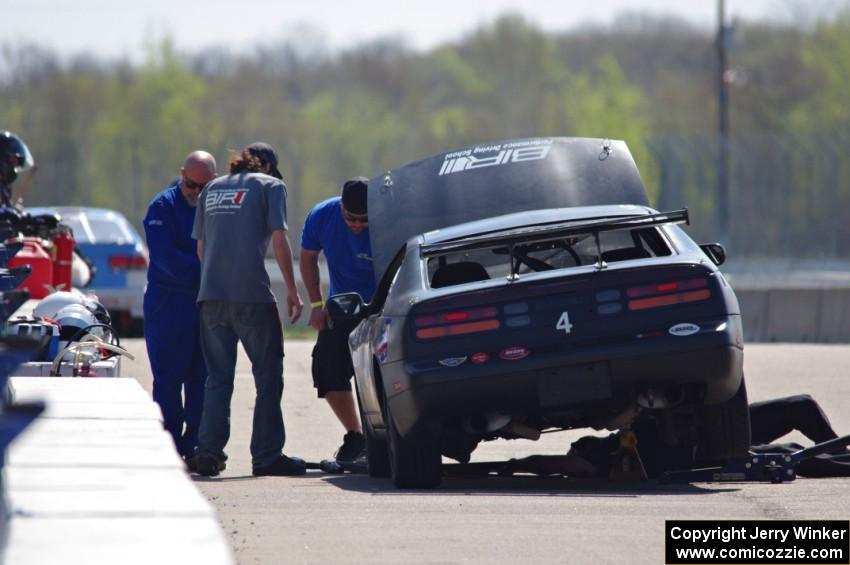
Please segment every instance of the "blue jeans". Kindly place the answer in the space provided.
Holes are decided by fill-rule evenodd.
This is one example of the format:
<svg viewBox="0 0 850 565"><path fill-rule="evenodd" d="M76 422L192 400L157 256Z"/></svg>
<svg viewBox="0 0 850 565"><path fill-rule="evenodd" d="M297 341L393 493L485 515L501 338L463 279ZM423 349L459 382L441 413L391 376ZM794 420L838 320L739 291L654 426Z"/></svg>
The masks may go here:
<svg viewBox="0 0 850 565"><path fill-rule="evenodd" d="M282 452L285 436L281 405L283 386L283 353L282 330L277 308L274 303L241 303L218 301L205 301L200 305L201 321L201 344L208 371L197 453L212 456L221 462L227 459L224 449L230 436L230 404L233 391L237 353L237 341L241 342L251 362L256 391L250 449L254 468L271 464Z"/></svg>

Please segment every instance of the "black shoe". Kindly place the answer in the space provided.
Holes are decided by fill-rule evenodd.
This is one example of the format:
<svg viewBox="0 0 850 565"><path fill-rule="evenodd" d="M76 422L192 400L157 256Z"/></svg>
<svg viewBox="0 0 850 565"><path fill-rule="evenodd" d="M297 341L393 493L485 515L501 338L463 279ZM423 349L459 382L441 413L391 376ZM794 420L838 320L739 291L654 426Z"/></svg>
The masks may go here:
<svg viewBox="0 0 850 565"><path fill-rule="evenodd" d="M220 472L226 469L226 463L217 459L211 455L203 454L198 454L186 460L186 466L189 471L203 476L212 477L219 475Z"/></svg>
<svg viewBox="0 0 850 565"><path fill-rule="evenodd" d="M335 454L335 460L343 462L351 462L365 456L365 451L366 447L364 434L357 432L351 431L345 434L343 443Z"/></svg>
<svg viewBox="0 0 850 565"><path fill-rule="evenodd" d="M260 467L254 467L252 473L255 476L297 476L306 474L306 464L304 460L296 457L288 457L283 455L268 465Z"/></svg>

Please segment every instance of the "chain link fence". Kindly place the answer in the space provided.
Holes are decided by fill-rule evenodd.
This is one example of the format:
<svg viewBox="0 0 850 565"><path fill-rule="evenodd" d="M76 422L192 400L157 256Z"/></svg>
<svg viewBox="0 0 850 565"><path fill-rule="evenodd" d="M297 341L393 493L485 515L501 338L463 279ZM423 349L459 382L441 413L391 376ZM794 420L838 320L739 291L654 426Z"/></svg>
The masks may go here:
<svg viewBox="0 0 850 565"><path fill-rule="evenodd" d="M667 135L649 139L649 146L659 165L659 187L656 205L661 211L686 206L690 211L692 225L687 229L698 242L721 241L735 259L772 259L812 261L850 261L850 159L850 130L796 135L738 135L729 140L729 205L726 211L717 195L718 145L717 138Z"/></svg>

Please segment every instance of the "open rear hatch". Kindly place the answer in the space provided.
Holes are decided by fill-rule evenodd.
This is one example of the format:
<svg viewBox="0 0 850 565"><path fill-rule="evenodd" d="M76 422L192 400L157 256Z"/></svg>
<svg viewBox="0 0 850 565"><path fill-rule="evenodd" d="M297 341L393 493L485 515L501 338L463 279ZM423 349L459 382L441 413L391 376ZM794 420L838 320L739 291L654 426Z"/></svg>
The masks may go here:
<svg viewBox="0 0 850 565"><path fill-rule="evenodd" d="M583 206L632 204L646 207L648 199L636 165L624 141L583 138L527 138L478 144L439 154L392 170L369 180L368 201L371 246L376 279L380 280L401 245L411 237L450 226L521 211Z"/></svg>

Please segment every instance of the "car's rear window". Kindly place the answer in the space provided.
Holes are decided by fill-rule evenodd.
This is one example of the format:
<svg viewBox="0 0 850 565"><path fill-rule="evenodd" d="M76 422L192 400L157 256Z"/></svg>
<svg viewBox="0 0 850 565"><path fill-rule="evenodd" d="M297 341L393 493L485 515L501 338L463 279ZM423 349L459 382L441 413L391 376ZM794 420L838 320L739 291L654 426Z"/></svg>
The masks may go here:
<svg viewBox="0 0 850 565"><path fill-rule="evenodd" d="M91 243L90 236L83 224L78 216L62 215L62 223L66 224L72 229L74 237L77 243Z"/></svg>
<svg viewBox="0 0 850 565"><path fill-rule="evenodd" d="M75 240L79 243L96 244L135 244L140 240L135 231L123 217L116 214L74 214L66 213L61 215L63 223L72 228Z"/></svg>
<svg viewBox="0 0 850 565"><path fill-rule="evenodd" d="M428 260L428 278L432 287L436 288L483 280L507 277L513 273L521 276L530 273L592 265L597 262L600 250L603 261L610 263L628 260L671 255L672 249L656 227L630 230L604 231L599 234L599 248L593 235L583 234L530 243L513 242L513 255L510 249L510 242L501 242L496 246L488 248L445 253L432 256Z"/></svg>
<svg viewBox="0 0 850 565"><path fill-rule="evenodd" d="M95 243L114 243L118 244L135 243L135 239L130 232L126 223L117 217L88 217L89 223L93 237Z"/></svg>

